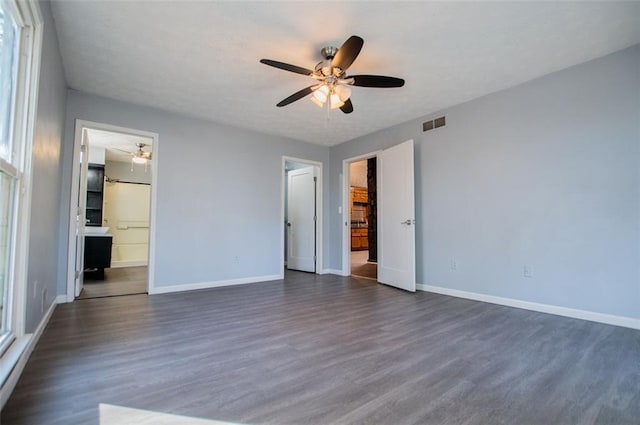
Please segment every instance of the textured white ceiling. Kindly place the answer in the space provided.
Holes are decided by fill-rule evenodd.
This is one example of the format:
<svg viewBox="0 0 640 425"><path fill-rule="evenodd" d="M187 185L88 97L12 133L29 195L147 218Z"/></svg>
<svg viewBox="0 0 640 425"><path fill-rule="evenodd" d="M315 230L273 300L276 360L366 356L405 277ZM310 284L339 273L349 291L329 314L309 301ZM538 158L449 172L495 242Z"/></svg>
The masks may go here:
<svg viewBox="0 0 640 425"><path fill-rule="evenodd" d="M305 2L119 2L107 2L55 0L53 10L68 84L74 89L317 144L333 145L586 61L640 42L640 3L636 2ZM395 89L353 88L352 100L355 110L350 116L333 110L328 121L326 113L305 98L281 109L274 106L279 101L314 82L310 78L265 66L258 59L269 58L311 68L321 59L319 51L324 45L338 46L353 33L365 39L363 51L348 72L389 75L405 78L406 86Z"/></svg>
<svg viewBox="0 0 640 425"><path fill-rule="evenodd" d="M115 132L93 129L87 129L86 132L90 147L104 148L106 151L106 159L112 161L126 162L131 161L131 155L122 151L133 152L137 151L136 143L145 143L144 151L151 152L153 139L145 137Z"/></svg>

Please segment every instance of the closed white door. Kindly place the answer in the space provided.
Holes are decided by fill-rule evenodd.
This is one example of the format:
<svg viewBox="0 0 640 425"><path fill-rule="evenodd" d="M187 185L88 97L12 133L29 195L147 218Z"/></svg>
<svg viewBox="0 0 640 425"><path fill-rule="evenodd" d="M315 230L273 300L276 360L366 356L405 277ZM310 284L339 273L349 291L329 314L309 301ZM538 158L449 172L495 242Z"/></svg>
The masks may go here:
<svg viewBox="0 0 640 425"><path fill-rule="evenodd" d="M416 290L415 273L415 218L413 141L411 140L382 151L378 156L378 218L378 282L413 292Z"/></svg>
<svg viewBox="0 0 640 425"><path fill-rule="evenodd" d="M311 272L315 272L316 244L316 173L314 166L288 172L287 211L288 246L287 265L288 269Z"/></svg>

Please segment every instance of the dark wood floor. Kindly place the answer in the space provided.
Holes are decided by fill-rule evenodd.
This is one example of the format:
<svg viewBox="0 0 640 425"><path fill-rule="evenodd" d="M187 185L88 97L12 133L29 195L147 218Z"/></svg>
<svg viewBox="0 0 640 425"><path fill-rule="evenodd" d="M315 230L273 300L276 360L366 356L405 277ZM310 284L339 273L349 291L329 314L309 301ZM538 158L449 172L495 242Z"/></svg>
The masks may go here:
<svg viewBox="0 0 640 425"><path fill-rule="evenodd" d="M78 299L84 299L111 296L117 296L147 293L148 266L138 266L136 267L109 268L104 270L104 279L94 279L86 278L84 282L83 288Z"/></svg>
<svg viewBox="0 0 640 425"><path fill-rule="evenodd" d="M2 425L35 424L98 424L98 403L246 424L640 424L640 332L632 330L422 292L411 294L366 280L288 272L286 280L184 293L91 299L58 306L2 415Z"/></svg>

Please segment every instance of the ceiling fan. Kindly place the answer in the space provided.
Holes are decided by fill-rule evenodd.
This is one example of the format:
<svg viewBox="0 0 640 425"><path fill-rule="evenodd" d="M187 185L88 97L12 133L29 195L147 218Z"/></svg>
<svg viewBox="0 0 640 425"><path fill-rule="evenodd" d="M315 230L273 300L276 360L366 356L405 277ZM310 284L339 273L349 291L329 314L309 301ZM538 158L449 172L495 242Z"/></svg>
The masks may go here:
<svg viewBox="0 0 640 425"><path fill-rule="evenodd" d="M117 148L113 149L132 155L132 163L144 164L152 158L152 153L147 151L142 150L147 144L140 142L136 143L137 150L133 152Z"/></svg>
<svg viewBox="0 0 640 425"><path fill-rule="evenodd" d="M353 35L343 43L340 48L332 47L325 47L321 50L321 54L325 59L317 64L313 70L269 59L260 59L261 63L277 68L311 77L318 82L301 90L282 100L277 106L282 107L301 99L313 93L311 100L320 107L326 106L331 109L338 109L347 114L353 112L353 105L350 98L351 92L349 86L384 88L402 87L404 83L403 79L393 77L377 75L357 75L347 76L346 71L355 60L363 47L364 41L361 37Z"/></svg>

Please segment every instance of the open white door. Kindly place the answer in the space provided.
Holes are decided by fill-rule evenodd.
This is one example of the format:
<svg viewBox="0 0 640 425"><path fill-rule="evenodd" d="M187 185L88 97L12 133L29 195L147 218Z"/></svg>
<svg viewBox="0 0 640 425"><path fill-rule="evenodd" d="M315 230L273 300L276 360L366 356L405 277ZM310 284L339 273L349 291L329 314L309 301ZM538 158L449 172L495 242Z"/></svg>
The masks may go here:
<svg viewBox="0 0 640 425"><path fill-rule="evenodd" d="M405 290L415 292L416 288L415 275L415 228L414 173L414 154L413 139L382 151L378 156L378 192L378 281Z"/></svg>
<svg viewBox="0 0 640 425"><path fill-rule="evenodd" d="M316 256L316 177L315 166L288 171L287 210L287 235L288 239L287 268L300 271L315 272Z"/></svg>
<svg viewBox="0 0 640 425"><path fill-rule="evenodd" d="M76 239L75 268L75 285L74 296L78 297L83 288L84 268L85 224L86 218L87 181L88 161L88 152L89 150L88 139L86 135L86 129L82 129L82 141L80 153L80 173L77 205L76 226L75 235Z"/></svg>

